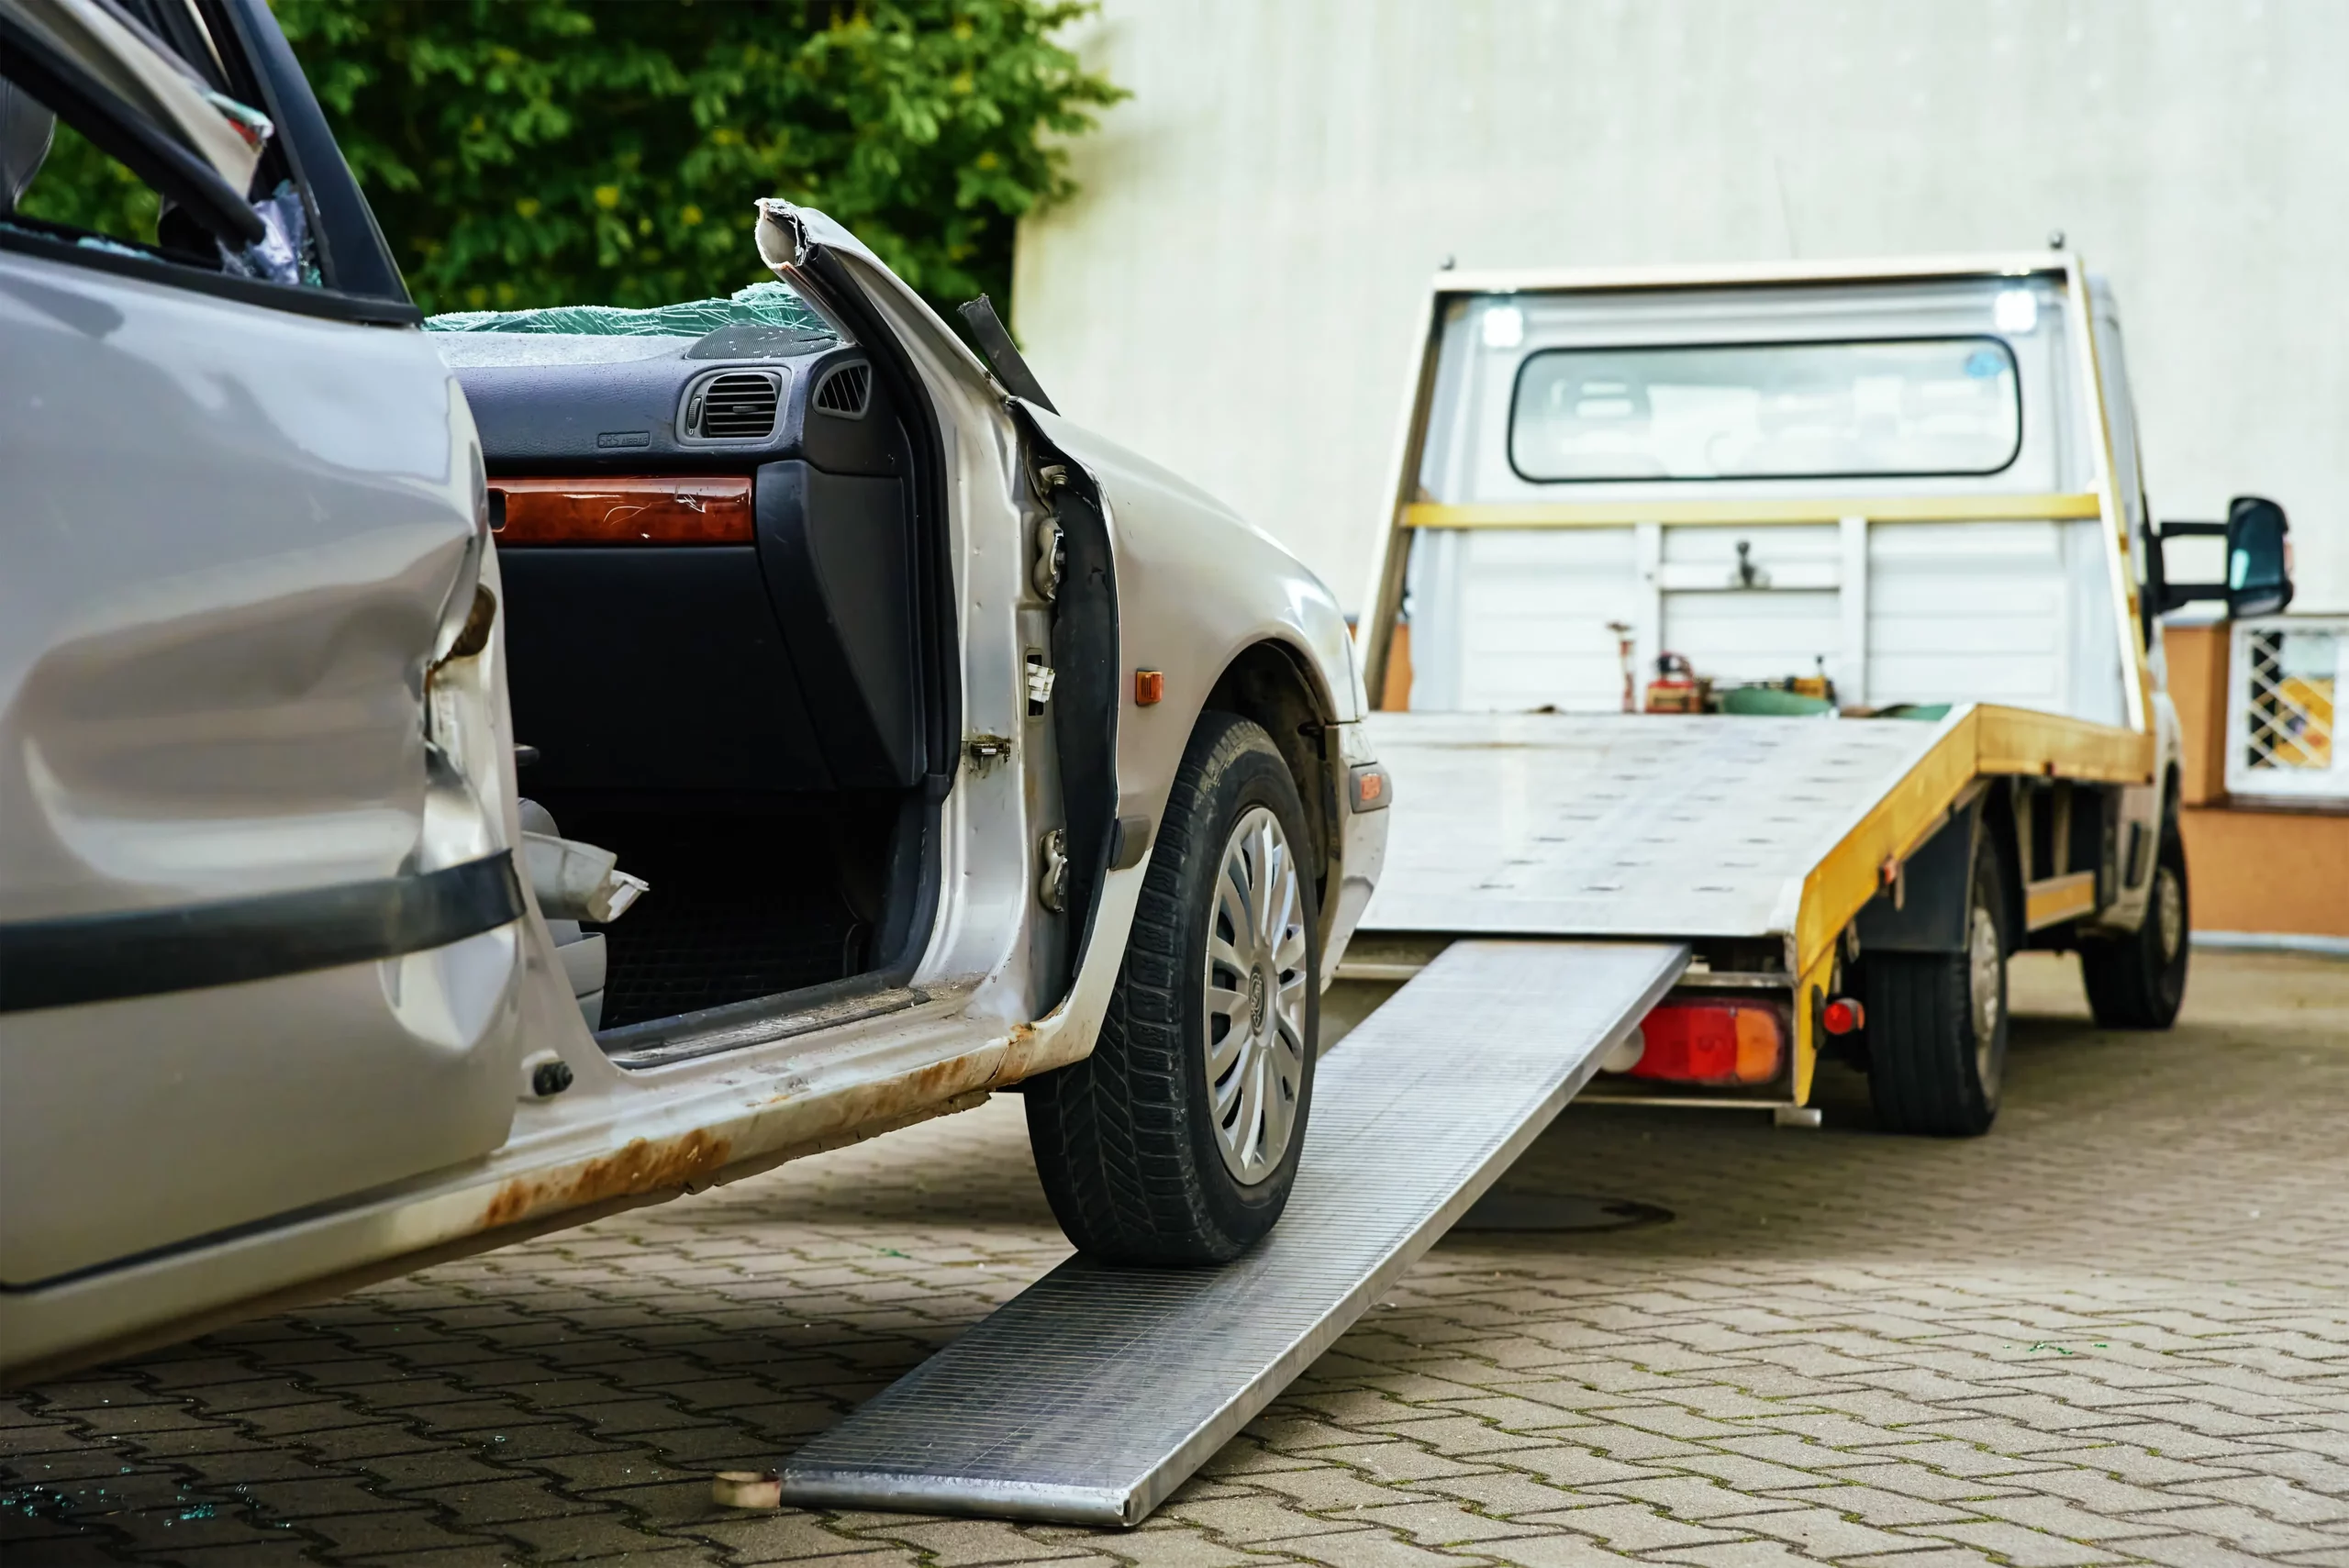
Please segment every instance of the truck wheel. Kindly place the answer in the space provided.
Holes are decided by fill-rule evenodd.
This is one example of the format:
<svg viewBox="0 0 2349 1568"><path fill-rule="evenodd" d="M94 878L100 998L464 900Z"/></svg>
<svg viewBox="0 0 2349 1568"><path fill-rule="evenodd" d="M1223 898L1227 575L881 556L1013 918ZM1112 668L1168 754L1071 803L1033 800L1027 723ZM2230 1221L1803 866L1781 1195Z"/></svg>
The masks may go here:
<svg viewBox="0 0 2349 1568"><path fill-rule="evenodd" d="M1264 729L1232 714L1206 713L1186 748L1151 857L1119 980L1091 1057L1029 1082L1025 1097L1031 1146L1047 1196L1063 1230L1087 1255L1119 1264L1198 1264L1230 1262L1269 1230L1286 1206L1304 1143L1318 1040L1320 957L1314 882L1300 855L1309 845L1297 786Z"/></svg>
<svg viewBox="0 0 2349 1568"><path fill-rule="evenodd" d="M2108 1029L2167 1029L2174 1023L2182 1005L2188 967L2190 917L2185 853L2177 826L2174 820L2165 823L2145 917L2138 931L2115 938L2083 940L2079 951L2085 987L2096 1024Z"/></svg>
<svg viewBox="0 0 2349 1568"><path fill-rule="evenodd" d="M1966 918L1966 950L1961 953L1875 953L1865 958L1864 991L1871 1095L1879 1125L1889 1131L1942 1136L1976 1136L1987 1131L1998 1109L2008 1040L2007 993L2008 916L1999 856L1986 842L1976 852Z"/></svg>

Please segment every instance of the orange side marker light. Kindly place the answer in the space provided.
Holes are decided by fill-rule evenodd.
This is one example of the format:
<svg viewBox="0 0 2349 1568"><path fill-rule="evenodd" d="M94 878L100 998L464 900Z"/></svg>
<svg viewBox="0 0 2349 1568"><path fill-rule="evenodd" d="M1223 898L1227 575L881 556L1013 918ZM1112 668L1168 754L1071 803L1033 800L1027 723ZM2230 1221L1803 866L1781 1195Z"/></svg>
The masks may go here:
<svg viewBox="0 0 2349 1568"><path fill-rule="evenodd" d="M1156 705L1163 699L1164 676L1163 672L1154 670L1136 670L1134 676L1134 699L1137 706L1148 706Z"/></svg>

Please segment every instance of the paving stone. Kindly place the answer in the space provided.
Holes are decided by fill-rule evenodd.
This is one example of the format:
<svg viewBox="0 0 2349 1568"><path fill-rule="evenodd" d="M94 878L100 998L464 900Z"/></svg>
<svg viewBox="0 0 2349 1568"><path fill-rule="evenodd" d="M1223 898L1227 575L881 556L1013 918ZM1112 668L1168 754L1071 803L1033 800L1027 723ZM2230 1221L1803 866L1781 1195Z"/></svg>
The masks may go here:
<svg viewBox="0 0 2349 1568"><path fill-rule="evenodd" d="M2294 1568L2349 1568L2349 1545L2340 1548L2329 1549L2310 1552L2290 1554L2279 1560Z"/></svg>
<svg viewBox="0 0 2349 1568"><path fill-rule="evenodd" d="M2135 1557L2170 1568L2272 1568L2277 1560L2267 1556L2249 1554L2208 1538L2187 1536L2157 1536L2133 1540L2128 1543L2128 1551Z"/></svg>
<svg viewBox="0 0 2349 1568"><path fill-rule="evenodd" d="M1993 1554L2016 1568L2080 1568L2084 1565L2126 1561L2120 1553L2006 1522L1936 1524L1911 1533L1953 1540Z"/></svg>
<svg viewBox="0 0 2349 1568"><path fill-rule="evenodd" d="M2254 1552L2277 1555L2342 1544L2342 1537L2277 1520L2240 1506L2218 1505L2210 1507L2176 1508L2137 1515L2128 1521L2181 1533L2213 1538Z"/></svg>
<svg viewBox="0 0 2349 1568"><path fill-rule="evenodd" d="M1832 1478L1812 1470L1776 1464L1743 1454L1714 1453L1682 1458L1675 1462L1676 1468L1714 1478L1741 1492L1758 1494L1779 1488L1815 1485Z"/></svg>
<svg viewBox="0 0 2349 1568"><path fill-rule="evenodd" d="M2009 1471L1989 1477L1953 1475L1922 1464L1890 1462L1828 1466L1816 1479L1834 1479L1931 1502L1974 1500L2013 1494L2023 1478Z"/></svg>
<svg viewBox="0 0 2349 1568"><path fill-rule="evenodd" d="M1976 1512L2061 1537L2086 1542L2123 1541L2132 1539L2170 1532L2157 1521L2160 1516L2146 1516L2148 1522L2141 1523L2080 1507L2067 1499L2038 1494L1974 1499L1967 1505Z"/></svg>
<svg viewBox="0 0 2349 1568"><path fill-rule="evenodd" d="M1395 1422L1383 1429L1439 1454L1455 1457L1489 1455L1502 1451L1530 1449L1545 1440L1539 1437L1508 1430L1465 1416Z"/></svg>
<svg viewBox="0 0 2349 1568"><path fill-rule="evenodd" d="M1088 1555L1086 1549L1065 1541L1042 1541L1005 1522L983 1519L956 1519L925 1524L904 1523L858 1531L866 1540L911 1547L937 1568L974 1568L980 1564L1041 1562Z"/></svg>
<svg viewBox="0 0 2349 1568"><path fill-rule="evenodd" d="M1956 1440L1937 1440L1869 1449L1833 1456L1833 1462L1843 1464L1890 1462L1911 1466L1921 1466L1963 1477L2009 1477L2023 1473L2044 1473L2054 1469L2044 1451L2024 1459Z"/></svg>
<svg viewBox="0 0 2349 1568"><path fill-rule="evenodd" d="M1590 1490L1653 1505L1678 1518L1701 1521L1753 1511L1759 1506L1798 1507L1801 1505L1775 1498L1758 1498L1704 1478L1689 1476L1657 1476L1638 1481L1609 1483Z"/></svg>
<svg viewBox="0 0 2349 1568"><path fill-rule="evenodd" d="M1310 1469L1268 1473L1250 1477L1252 1486L1262 1493L1288 1497L1297 1507L1317 1513L1365 1507L1410 1499L1412 1494L1400 1488L1372 1484L1346 1468L1331 1465Z"/></svg>
<svg viewBox="0 0 2349 1568"><path fill-rule="evenodd" d="M1433 1478L1425 1482L1420 1490L1459 1497L1495 1516L1507 1518L1580 1506L1597 1498L1546 1485L1521 1474L1503 1473Z"/></svg>
<svg viewBox="0 0 2349 1568"><path fill-rule="evenodd" d="M1552 1534L1521 1536L1479 1542L1475 1549L1485 1556L1519 1568L1625 1568L1642 1560L1610 1551L1585 1539Z"/></svg>
<svg viewBox="0 0 2349 1568"><path fill-rule="evenodd" d="M1721 1529L1775 1537L1819 1556L1839 1558L1893 1550L1910 1544L1906 1538L1848 1519L1831 1508L1813 1506L1787 1508L1720 1518L1714 1522Z"/></svg>
<svg viewBox="0 0 2349 1568"><path fill-rule="evenodd" d="M175 1550L173 1560L177 1568L307 1568L318 1562L308 1543L295 1538L281 1537L260 1541L240 1541L203 1548Z"/></svg>
<svg viewBox="0 0 2349 1568"><path fill-rule="evenodd" d="M1345 1525L1324 1520L1286 1503L1259 1496L1190 1501L1178 1496L1165 1505L1163 1512L1186 1523L1197 1525L1222 1541L1240 1545L1286 1539L1345 1529Z"/></svg>
<svg viewBox="0 0 2349 1568"><path fill-rule="evenodd" d="M1748 1540L1695 1547L1675 1549L1647 1554L1642 1561L1691 1565L1695 1568L1809 1568L1820 1560L1798 1553L1781 1541Z"/></svg>
<svg viewBox="0 0 2349 1568"><path fill-rule="evenodd" d="M1917 1550L1896 1555L1876 1554L1844 1560L1848 1568L2003 1568L1996 1560L1973 1548L1951 1546L1936 1550Z"/></svg>
<svg viewBox="0 0 2349 1568"><path fill-rule="evenodd" d="M1586 1500L1586 1506L1526 1517L1532 1522L1553 1524L1602 1540L1612 1549L1636 1552L1653 1549L1733 1539L1737 1531L1688 1525L1645 1506L1614 1503L1595 1496Z"/></svg>
<svg viewBox="0 0 2349 1568"><path fill-rule="evenodd" d="M2173 1459L2129 1443L2099 1443L2087 1447L2045 1451L2034 1457L2046 1464L2075 1465L2107 1473L2121 1480L2154 1486L2223 1477L2247 1469L2266 1470L2272 1473L2293 1473L2275 1467L2285 1461L2280 1453L2236 1448L2227 1452L2222 1462L2197 1463ZM2349 1465L2339 1471L2343 1486L2349 1486Z"/></svg>
<svg viewBox="0 0 2349 1568"><path fill-rule="evenodd" d="M495 1562L501 1553L519 1555L489 1532L456 1529L442 1523L424 1509L397 1512L373 1512L356 1516L307 1518L301 1521L302 1533L327 1540L339 1557L352 1557L459 1547L484 1553Z"/></svg>
<svg viewBox="0 0 2349 1568"><path fill-rule="evenodd" d="M708 1472L770 1465L1069 1254L1036 1185L1014 1099L678 1202L613 1218L134 1361L0 1396L0 1499L100 1484L148 1509L139 1532L0 1509L0 1560L231 1562L302 1551L419 1568L550 1560L909 1567L918 1560L1224 1568L1253 1563L1613 1565L2085 1568L2117 1557L2174 1568L2349 1568L2349 1162L2332 1106L2349 1102L2349 1038L2325 1022L2349 1010L2349 967L2199 953L2187 1018L2168 1035L2099 1034L2086 1022L2070 960L2019 960L2009 1107L1989 1138L1948 1143L1873 1136L1859 1079L1822 1068L1826 1129L1797 1136L1736 1117L1573 1110L1520 1161L1513 1184L1639 1196L1675 1210L1673 1224L1576 1237L1453 1235L1141 1531L1104 1532L863 1513L735 1515L708 1507ZM2282 975L2301 1005L2279 1010L2262 990Z"/></svg>
<svg viewBox="0 0 2349 1568"><path fill-rule="evenodd" d="M1439 1551L1415 1545L1392 1533L1377 1530L1354 1530L1309 1536L1283 1542L1284 1551L1291 1557L1336 1568L1446 1568L1464 1563L1486 1563L1489 1559L1480 1553Z"/></svg>
<svg viewBox="0 0 2349 1568"><path fill-rule="evenodd" d="M1407 1483L1441 1477L1487 1473L1494 1467L1491 1462L1454 1459L1436 1454L1408 1441L1397 1440L1317 1450L1314 1457L1330 1462L1345 1464L1360 1471L1373 1480L1385 1483Z"/></svg>
<svg viewBox="0 0 2349 1568"><path fill-rule="evenodd" d="M1275 1560L1220 1543L1201 1529L1178 1527L1166 1529L1146 1529L1118 1534L1093 1531L1089 1537L1106 1555L1134 1568L1245 1568Z"/></svg>
<svg viewBox="0 0 2349 1568"><path fill-rule="evenodd" d="M1444 1501L1419 1501L1360 1507L1353 1511L1354 1518L1404 1533L1418 1544L1431 1546L1453 1546L1498 1538L1524 1535L1540 1528L1493 1518Z"/></svg>
<svg viewBox="0 0 2349 1568"><path fill-rule="evenodd" d="M360 1480L343 1477L324 1476L301 1479L265 1480L236 1485L236 1494L240 1499L280 1518L297 1518L317 1514L351 1514L416 1506L402 1499L377 1495Z"/></svg>
<svg viewBox="0 0 2349 1568"><path fill-rule="evenodd" d="M1839 1485L1774 1491L1767 1495L1774 1500L1826 1508L1867 1525L1887 1528L1958 1521L1976 1517L1971 1506L1962 1510L1898 1492L1858 1485Z"/></svg>
<svg viewBox="0 0 2349 1568"><path fill-rule="evenodd" d="M1576 1487L1647 1479L1672 1473L1664 1467L1625 1463L1575 1444L1557 1443L1485 1456L1493 1465L1534 1474L1557 1486Z"/></svg>
<svg viewBox="0 0 2349 1568"><path fill-rule="evenodd" d="M2294 1523L2315 1524L2349 1520L2349 1487L2331 1495L2300 1486L2287 1478L2260 1475L2192 1483L2172 1488L2175 1493L2212 1497L2254 1508L2263 1515Z"/></svg>

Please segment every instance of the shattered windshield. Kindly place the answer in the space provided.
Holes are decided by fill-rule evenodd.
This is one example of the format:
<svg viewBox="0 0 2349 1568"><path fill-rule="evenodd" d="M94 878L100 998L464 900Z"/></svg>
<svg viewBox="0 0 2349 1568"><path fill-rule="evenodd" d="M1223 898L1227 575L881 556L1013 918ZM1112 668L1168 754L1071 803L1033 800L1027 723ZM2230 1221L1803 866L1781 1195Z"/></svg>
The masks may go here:
<svg viewBox="0 0 2349 1568"><path fill-rule="evenodd" d="M440 345L443 359L453 365L502 365L618 362L678 354L686 358L776 358L804 355L839 341L837 330L797 293L781 282L760 282L723 298L711 298L647 308L588 306L552 306L524 310L457 312L430 317L425 329L451 336Z"/></svg>

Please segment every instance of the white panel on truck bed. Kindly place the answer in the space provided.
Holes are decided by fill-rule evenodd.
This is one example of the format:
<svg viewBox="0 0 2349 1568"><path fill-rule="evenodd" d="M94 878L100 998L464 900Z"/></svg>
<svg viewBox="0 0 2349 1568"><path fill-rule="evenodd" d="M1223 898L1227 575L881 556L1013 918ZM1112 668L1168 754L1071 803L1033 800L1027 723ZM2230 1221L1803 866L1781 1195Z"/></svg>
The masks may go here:
<svg viewBox="0 0 2349 1568"><path fill-rule="evenodd" d="M1395 782L1395 816L1382 879L1362 923L1362 930L1570 936L1766 937L1786 932L1803 877L1931 749L1951 722L1735 717L1398 713L1369 715L1369 734Z"/></svg>

